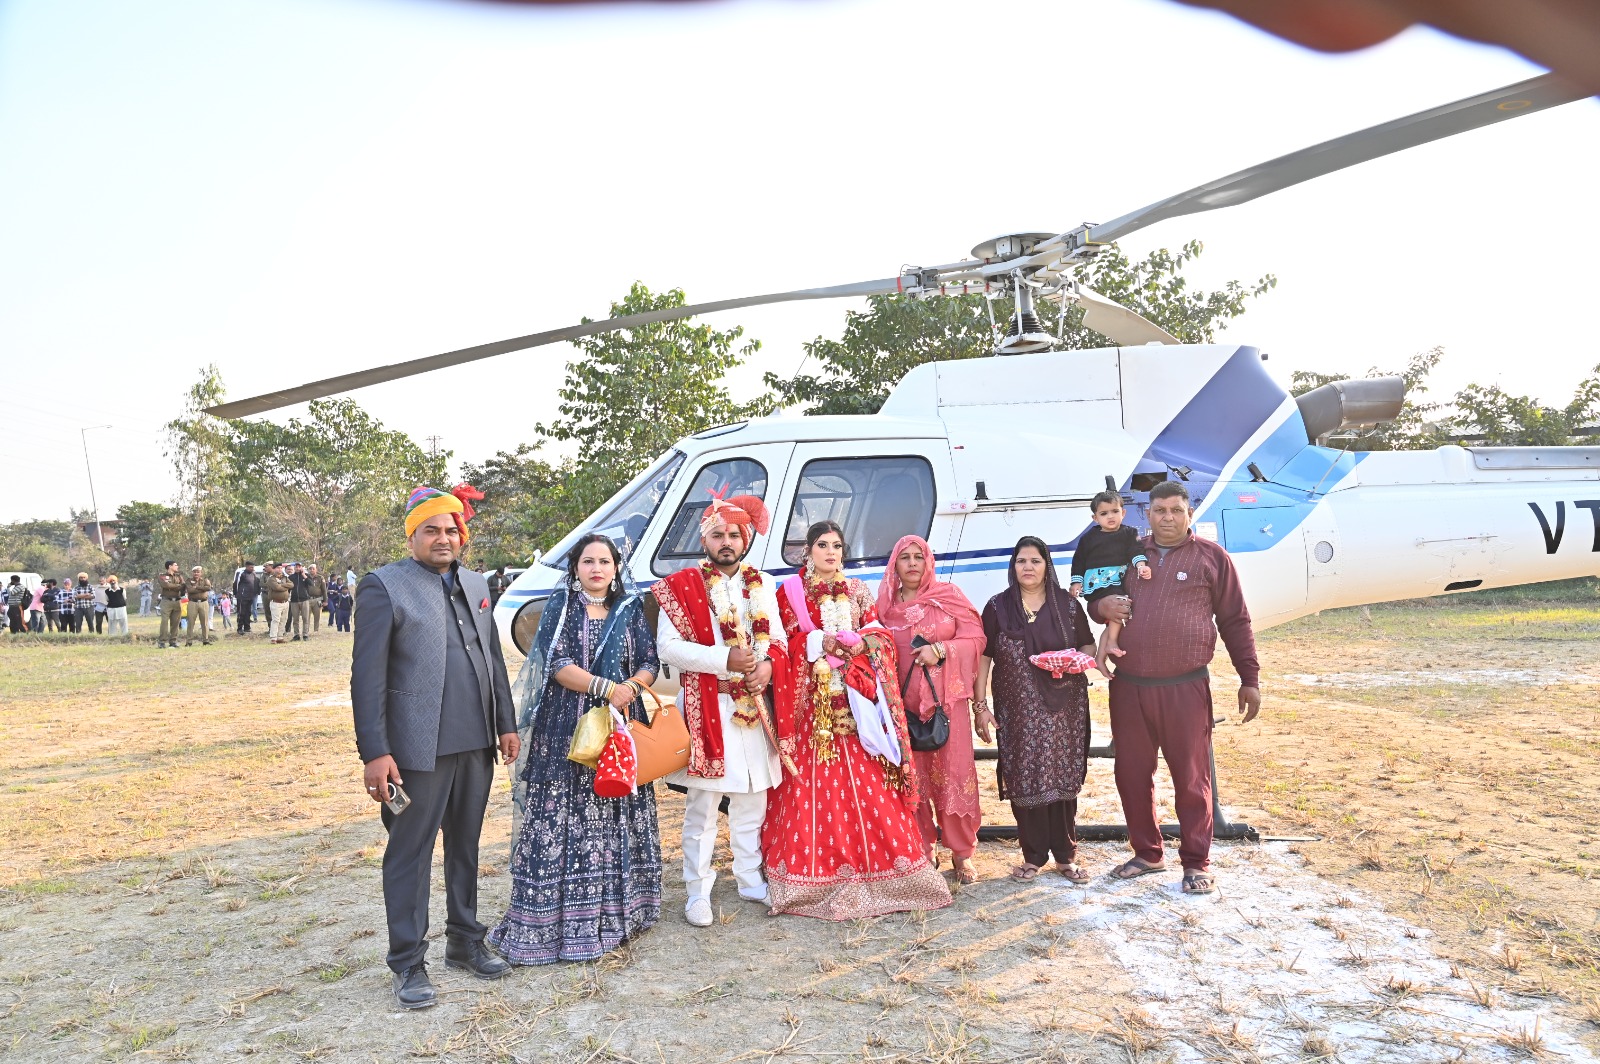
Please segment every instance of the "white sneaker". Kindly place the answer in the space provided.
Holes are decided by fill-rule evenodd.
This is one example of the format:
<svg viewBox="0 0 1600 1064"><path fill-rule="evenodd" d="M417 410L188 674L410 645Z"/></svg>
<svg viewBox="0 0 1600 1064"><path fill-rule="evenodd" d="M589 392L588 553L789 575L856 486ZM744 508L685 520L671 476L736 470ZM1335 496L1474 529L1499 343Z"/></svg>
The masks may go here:
<svg viewBox="0 0 1600 1064"><path fill-rule="evenodd" d="M740 897L747 901L770 907L770 892L764 883L760 889L760 894L747 893L746 888L740 888L739 893Z"/></svg>
<svg viewBox="0 0 1600 1064"><path fill-rule="evenodd" d="M708 898L696 897L689 900L686 907L686 919L689 924L698 927L710 927L714 920L714 915Z"/></svg>

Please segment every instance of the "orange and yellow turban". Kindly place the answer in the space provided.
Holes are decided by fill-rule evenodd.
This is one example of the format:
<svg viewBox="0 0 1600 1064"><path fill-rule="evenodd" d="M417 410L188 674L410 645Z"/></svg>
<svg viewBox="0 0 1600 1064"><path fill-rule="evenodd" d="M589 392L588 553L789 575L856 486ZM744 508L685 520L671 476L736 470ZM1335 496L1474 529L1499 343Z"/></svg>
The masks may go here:
<svg viewBox="0 0 1600 1064"><path fill-rule="evenodd" d="M464 545L470 538L467 523L475 513L471 501L484 499L483 493L464 483L453 488L447 493L425 486L416 487L409 496L404 515L405 532L408 539L426 519L441 514L452 514Z"/></svg>

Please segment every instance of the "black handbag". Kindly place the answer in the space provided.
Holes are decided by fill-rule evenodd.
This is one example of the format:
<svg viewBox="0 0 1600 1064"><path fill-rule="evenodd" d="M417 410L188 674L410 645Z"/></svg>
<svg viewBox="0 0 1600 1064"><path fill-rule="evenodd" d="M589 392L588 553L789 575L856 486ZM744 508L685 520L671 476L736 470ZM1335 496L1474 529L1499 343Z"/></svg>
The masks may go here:
<svg viewBox="0 0 1600 1064"><path fill-rule="evenodd" d="M924 752L937 751L948 742L950 731L948 715L939 700L937 691L933 684L929 667L923 664L920 668L935 702L932 713L926 721L910 711L906 713L907 728L912 750ZM921 635L915 637L911 645L914 650L929 644ZM914 680L914 673L906 690Z"/></svg>

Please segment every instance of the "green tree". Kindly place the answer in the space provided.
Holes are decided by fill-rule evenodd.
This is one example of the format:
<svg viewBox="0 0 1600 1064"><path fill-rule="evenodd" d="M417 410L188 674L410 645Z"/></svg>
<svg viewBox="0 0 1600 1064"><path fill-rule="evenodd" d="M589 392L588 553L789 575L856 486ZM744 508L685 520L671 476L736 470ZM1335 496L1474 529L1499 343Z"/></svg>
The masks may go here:
<svg viewBox="0 0 1600 1064"><path fill-rule="evenodd" d="M163 526L174 554L186 555L215 573L225 567L230 573L238 552L238 533L247 527L241 519L242 500L231 488L232 454L237 431L234 424L211 416L204 410L225 400L225 390L216 365L203 366L198 379L186 392L184 413L166 425L166 453L177 477L176 506L178 513L167 518Z"/></svg>
<svg viewBox="0 0 1600 1064"><path fill-rule="evenodd" d="M449 452L430 457L402 432L388 430L350 398L311 401L306 419L293 418L281 425L266 421L235 422L229 456L233 499L250 498L250 534L242 540L249 553L341 564L362 569L392 558L400 548L404 503L411 489L419 484L443 484Z"/></svg>
<svg viewBox="0 0 1600 1064"><path fill-rule="evenodd" d="M743 328L722 331L680 319L575 340L581 355L569 364L561 390L558 420L536 426L537 433L554 440L578 444L578 465L565 483L574 512L586 515L677 440L711 426L768 412L772 406L766 398L745 404L734 403L722 382L725 375L760 349L758 340L736 347ZM611 305L611 317L682 306L687 302L680 288L657 294L636 281L623 301Z"/></svg>
<svg viewBox="0 0 1600 1064"><path fill-rule="evenodd" d="M599 504L573 488L584 483L572 458L554 464L539 457L540 444L522 444L513 452L501 451L480 465L463 464L463 480L486 494L472 523L472 548L475 559L489 567L529 564L536 550L546 550Z"/></svg>
<svg viewBox="0 0 1600 1064"><path fill-rule="evenodd" d="M1393 421L1365 432L1347 443L1346 449L1361 451L1429 449L1447 441L1447 435L1438 420L1441 404L1421 401L1428 389L1427 378L1443 357L1443 349L1438 346L1412 356L1405 367L1399 370L1368 369L1367 377L1400 376L1406 383L1406 396L1400 415ZM1297 370L1291 374L1290 394L1299 396L1326 384L1345 379L1343 375Z"/></svg>
<svg viewBox="0 0 1600 1064"><path fill-rule="evenodd" d="M1532 397L1512 395L1496 385L1470 385L1456 395L1454 402L1458 414L1450 423L1451 432L1482 438L1490 446L1561 446L1600 441L1600 366L1596 366L1589 377L1580 383L1572 400L1562 407L1547 406Z"/></svg>
<svg viewBox="0 0 1600 1064"><path fill-rule="evenodd" d="M809 414L875 414L894 386L913 368L931 360L951 360L991 355L998 338L982 295L920 299L897 296L870 296L867 312L848 311L844 335L839 341L820 337L805 345L808 362L816 360L820 372L784 379L770 372L764 377L779 406L805 406ZM1244 312L1248 300L1263 294L1277 284L1270 273L1249 286L1233 280L1214 293L1191 290L1182 270L1203 252L1201 243L1193 240L1175 254L1163 248L1134 263L1113 245L1075 273L1079 281L1132 309L1186 343L1213 343L1217 329ZM1069 305L1064 323L1060 305L1041 301L1035 309L1047 330L1062 333L1061 347L1079 349L1116 346L1114 342L1082 325L1083 310ZM1013 309L1010 300L993 300L994 321L1002 331Z"/></svg>
<svg viewBox="0 0 1600 1064"><path fill-rule="evenodd" d="M119 565L131 576L149 576L159 571L170 552L168 548L168 522L180 514L176 508L158 503L134 501L120 506L115 517L120 524Z"/></svg>

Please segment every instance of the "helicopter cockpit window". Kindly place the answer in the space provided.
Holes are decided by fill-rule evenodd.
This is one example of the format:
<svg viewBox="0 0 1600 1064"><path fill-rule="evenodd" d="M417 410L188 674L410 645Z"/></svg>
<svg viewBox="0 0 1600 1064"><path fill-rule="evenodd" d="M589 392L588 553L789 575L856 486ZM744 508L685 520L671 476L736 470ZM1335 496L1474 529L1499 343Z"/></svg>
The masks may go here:
<svg viewBox="0 0 1600 1064"><path fill-rule="evenodd" d="M656 575L665 576L696 563L703 555L699 532L699 521L711 499L713 490L723 497L745 494L765 498L768 476L765 467L753 459L738 458L713 462L700 470L671 521L653 560L652 570Z"/></svg>
<svg viewBox="0 0 1600 1064"><path fill-rule="evenodd" d="M783 558L788 565L800 565L804 559L806 530L815 522L832 518L846 531L846 562L886 558L899 538L910 533L926 537L931 527L935 496L932 468L924 458L913 456L820 459L807 463L802 471L784 541Z"/></svg>
<svg viewBox="0 0 1600 1064"><path fill-rule="evenodd" d="M574 543L585 534L594 530L614 540L626 563L686 458L682 452L674 450L624 488L597 512L596 516L576 527L542 559L543 563L553 568L564 570L567 564L567 555Z"/></svg>

